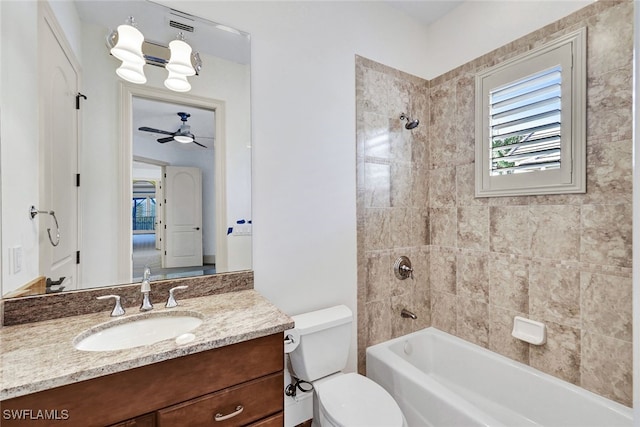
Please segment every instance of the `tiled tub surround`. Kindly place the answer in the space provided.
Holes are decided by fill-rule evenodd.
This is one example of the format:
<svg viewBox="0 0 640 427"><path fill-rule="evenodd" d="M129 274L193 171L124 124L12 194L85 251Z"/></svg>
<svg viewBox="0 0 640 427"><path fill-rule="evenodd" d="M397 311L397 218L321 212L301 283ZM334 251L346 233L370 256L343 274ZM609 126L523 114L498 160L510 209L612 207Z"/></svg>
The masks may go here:
<svg viewBox="0 0 640 427"><path fill-rule="evenodd" d="M390 271L394 256L408 250L415 265L427 272L410 286L422 288L423 312L430 313L430 325L629 406L632 401L632 304L631 300L632 202L632 90L633 2L600 1L548 26L432 80L425 83L430 115L418 116L428 141L425 160L411 169L411 177L403 180L391 173L386 180L368 174L360 169L370 136L387 130L369 121L358 121L358 138L359 304L365 307L361 313L359 355L363 355L365 347L402 334L401 328L389 326L400 321L393 299L397 289L402 288ZM475 98L474 73L585 25L588 31L587 150L587 194L488 198L474 198ZM423 246L399 245L389 237L397 231L395 207L376 208L375 199L361 196L384 193L386 184L397 194L412 193L414 200L424 200L424 204L413 206L408 224L429 224L411 230ZM400 75L397 71L360 59L358 77L358 109L384 105L392 90L384 79ZM512 322L516 314L546 323L549 341L543 346L532 346L510 337ZM405 91L397 91L396 98L406 99ZM385 77L361 78L375 72Z"/></svg>
<svg viewBox="0 0 640 427"><path fill-rule="evenodd" d="M86 290L65 292L52 294L9 299L3 300L4 307L3 312L2 324L6 326L22 324L64 317L75 316L103 311L112 308L113 300L96 300L98 296L114 294L121 296L121 304L126 308L138 308L142 300L139 282L128 285L94 288ZM188 289L176 291L175 295L177 300L217 294L241 290L253 289L253 271L243 271L171 280L151 281L150 301L157 307L163 307L167 300L169 289L181 285L189 285Z"/></svg>
<svg viewBox="0 0 640 427"><path fill-rule="evenodd" d="M179 300L180 306L174 309L156 308L153 313L176 310L197 312L204 316L204 322L192 332L196 337L192 342L178 346L174 340L167 340L146 346L123 350L103 352L80 351L74 348L73 339L87 329L114 319L109 317L110 310L71 318L62 318L27 324L0 328L0 340L2 347L0 354L0 400L3 400L142 366L277 333L293 327L293 320L279 310L254 290L246 290L203 297ZM140 314L137 310L124 316L135 317Z"/></svg>

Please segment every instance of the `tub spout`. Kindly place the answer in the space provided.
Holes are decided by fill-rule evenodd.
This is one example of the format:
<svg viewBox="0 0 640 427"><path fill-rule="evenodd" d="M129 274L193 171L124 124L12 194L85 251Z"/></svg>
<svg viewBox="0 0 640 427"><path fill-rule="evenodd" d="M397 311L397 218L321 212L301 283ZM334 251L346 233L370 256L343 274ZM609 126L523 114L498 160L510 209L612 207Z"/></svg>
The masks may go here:
<svg viewBox="0 0 640 427"><path fill-rule="evenodd" d="M401 317L406 318L410 318L414 320L418 319L417 318L417 316L412 312L406 309L402 309L401 313Z"/></svg>

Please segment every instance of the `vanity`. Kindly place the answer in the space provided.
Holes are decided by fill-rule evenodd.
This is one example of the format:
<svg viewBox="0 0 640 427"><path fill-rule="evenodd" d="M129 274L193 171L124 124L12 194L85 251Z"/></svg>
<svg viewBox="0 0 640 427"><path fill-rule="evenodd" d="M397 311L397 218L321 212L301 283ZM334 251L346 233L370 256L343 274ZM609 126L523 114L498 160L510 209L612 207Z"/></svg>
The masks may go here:
<svg viewBox="0 0 640 427"><path fill-rule="evenodd" d="M114 322L107 311L0 328L1 417L3 426L47 425L76 426L196 426L204 425L237 426L281 426L283 422L283 331L293 327L293 321L254 290L250 289L180 300L178 308L165 308L159 304L151 313L170 316L172 311L196 313L202 317L202 324L191 331L193 335L188 342L170 339L143 346L111 351L81 351L74 346L81 333L104 323ZM136 308L129 308L123 318L135 319L142 316Z"/></svg>

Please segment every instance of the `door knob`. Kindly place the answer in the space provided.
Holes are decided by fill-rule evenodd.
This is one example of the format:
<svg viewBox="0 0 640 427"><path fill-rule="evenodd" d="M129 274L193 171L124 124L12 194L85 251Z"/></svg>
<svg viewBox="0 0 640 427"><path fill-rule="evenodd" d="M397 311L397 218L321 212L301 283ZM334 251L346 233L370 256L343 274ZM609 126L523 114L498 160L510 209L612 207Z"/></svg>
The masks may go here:
<svg viewBox="0 0 640 427"><path fill-rule="evenodd" d="M200 230L200 227L195 227L192 229L196 230Z"/></svg>

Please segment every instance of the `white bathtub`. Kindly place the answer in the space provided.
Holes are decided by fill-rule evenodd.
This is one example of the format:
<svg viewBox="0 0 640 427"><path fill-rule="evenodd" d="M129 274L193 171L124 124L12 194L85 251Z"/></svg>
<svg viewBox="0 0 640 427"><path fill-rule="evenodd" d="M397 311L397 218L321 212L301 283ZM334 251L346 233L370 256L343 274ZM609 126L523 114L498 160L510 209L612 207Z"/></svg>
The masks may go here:
<svg viewBox="0 0 640 427"><path fill-rule="evenodd" d="M552 426L599 427L632 426L632 410L624 406L554 377L433 328L428 328L366 349L367 376L384 387L397 401L405 416L410 427L483 426L499 427Z"/></svg>

